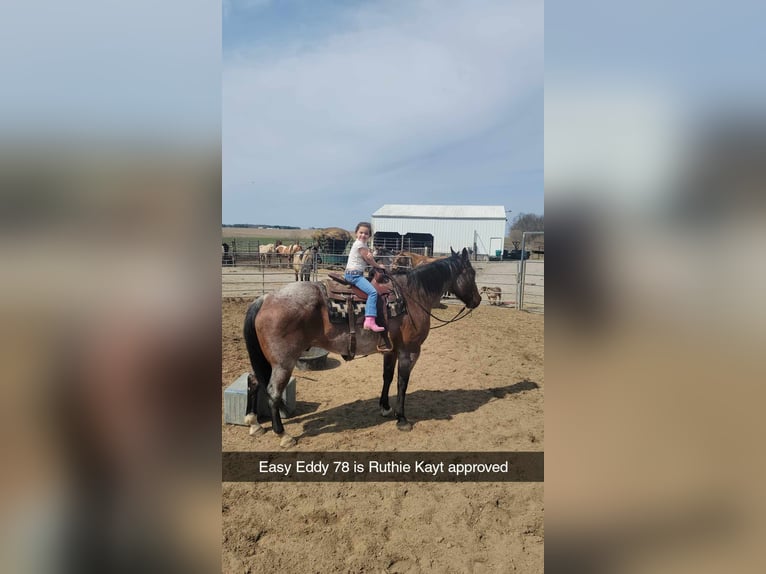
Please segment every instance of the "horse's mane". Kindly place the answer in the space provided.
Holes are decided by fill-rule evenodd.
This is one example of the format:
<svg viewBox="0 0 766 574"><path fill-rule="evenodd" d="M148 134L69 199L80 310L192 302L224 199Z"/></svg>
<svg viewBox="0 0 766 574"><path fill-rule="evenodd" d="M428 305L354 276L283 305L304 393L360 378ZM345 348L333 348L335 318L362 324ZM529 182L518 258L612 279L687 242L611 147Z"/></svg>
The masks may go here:
<svg viewBox="0 0 766 574"><path fill-rule="evenodd" d="M406 280L408 286L422 293L427 296L431 296L442 293L452 277L460 272L462 266L459 254L455 254L447 258L439 259L434 261L414 268L405 274Z"/></svg>

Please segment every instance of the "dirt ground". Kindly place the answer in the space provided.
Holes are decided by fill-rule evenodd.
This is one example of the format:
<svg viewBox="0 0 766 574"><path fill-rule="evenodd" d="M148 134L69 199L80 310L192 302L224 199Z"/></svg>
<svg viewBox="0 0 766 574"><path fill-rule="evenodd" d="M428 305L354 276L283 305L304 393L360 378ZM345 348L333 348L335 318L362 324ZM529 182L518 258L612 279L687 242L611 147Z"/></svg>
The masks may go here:
<svg viewBox="0 0 766 574"><path fill-rule="evenodd" d="M543 572L543 483L392 483L223 483L223 572L318 572ZM398 432L394 420L381 417L377 406L382 380L382 356L370 356L347 362L330 353L327 367L320 371L297 371L297 415L284 420L286 431L298 439L297 451L543 451L543 350L544 316L482 304L469 318L431 332L412 374L407 395L407 417L415 425L411 432ZM222 304L223 326L222 390L250 368L241 330L247 302L225 300ZM278 439L270 432L254 439L248 435L247 427L222 424L223 451L279 451ZM457 309L450 305L434 313L447 320ZM390 394L395 405L395 381Z"/></svg>

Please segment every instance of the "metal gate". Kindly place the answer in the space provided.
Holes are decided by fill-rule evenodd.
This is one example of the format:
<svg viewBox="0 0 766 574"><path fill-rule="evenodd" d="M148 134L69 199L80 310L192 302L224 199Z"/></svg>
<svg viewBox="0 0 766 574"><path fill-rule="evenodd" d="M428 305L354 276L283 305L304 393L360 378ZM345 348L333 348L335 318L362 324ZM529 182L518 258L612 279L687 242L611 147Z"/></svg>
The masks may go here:
<svg viewBox="0 0 766 574"><path fill-rule="evenodd" d="M275 291L280 288L296 281L295 276L296 272L293 265L292 259L274 254L262 260L258 254L253 253L251 259L246 259L240 254L235 266L227 266L222 269L222 294L223 298L232 297L254 297ZM335 267L319 264L323 259L332 257L331 254L315 253L311 265L311 281L318 281L319 270L323 267ZM341 262L345 267L345 259Z"/></svg>
<svg viewBox="0 0 766 574"><path fill-rule="evenodd" d="M518 265L517 282L516 305L517 309L525 309L529 311L544 313L544 260L534 261L528 261L524 256L527 236L538 235L544 235L544 232L525 232L522 234L521 255Z"/></svg>

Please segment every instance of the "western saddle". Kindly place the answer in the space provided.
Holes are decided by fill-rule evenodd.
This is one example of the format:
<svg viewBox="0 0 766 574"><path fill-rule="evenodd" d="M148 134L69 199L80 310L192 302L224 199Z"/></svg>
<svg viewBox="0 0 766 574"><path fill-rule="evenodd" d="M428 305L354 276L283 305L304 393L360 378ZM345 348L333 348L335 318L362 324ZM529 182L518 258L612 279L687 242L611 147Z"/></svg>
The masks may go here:
<svg viewBox="0 0 766 574"><path fill-rule="evenodd" d="M344 303L348 314L349 337L348 354L341 356L347 361L354 358L356 349L356 324L354 312L354 303L366 303L368 297L366 293L351 284L341 275L334 273L328 273L329 278L324 283L328 298L339 303ZM376 348L380 352L388 352L394 349L388 336L388 303L390 298L396 296L392 281L386 275L376 273L370 282L378 293L377 308L377 324L387 329L379 334L380 338Z"/></svg>

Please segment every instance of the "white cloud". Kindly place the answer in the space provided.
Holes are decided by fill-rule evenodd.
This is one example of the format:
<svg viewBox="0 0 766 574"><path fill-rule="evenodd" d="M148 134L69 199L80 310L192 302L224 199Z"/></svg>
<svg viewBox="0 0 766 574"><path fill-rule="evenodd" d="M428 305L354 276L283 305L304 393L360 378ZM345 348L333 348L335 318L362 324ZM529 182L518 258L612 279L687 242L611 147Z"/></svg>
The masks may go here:
<svg viewBox="0 0 766 574"><path fill-rule="evenodd" d="M241 50L224 63L223 90L223 122L224 186L248 185L252 190L279 190L296 193L349 186L354 179L478 136L505 120L533 91L542 89L542 3L476 2L428 2L373 5L347 14L348 28L311 44Z"/></svg>

